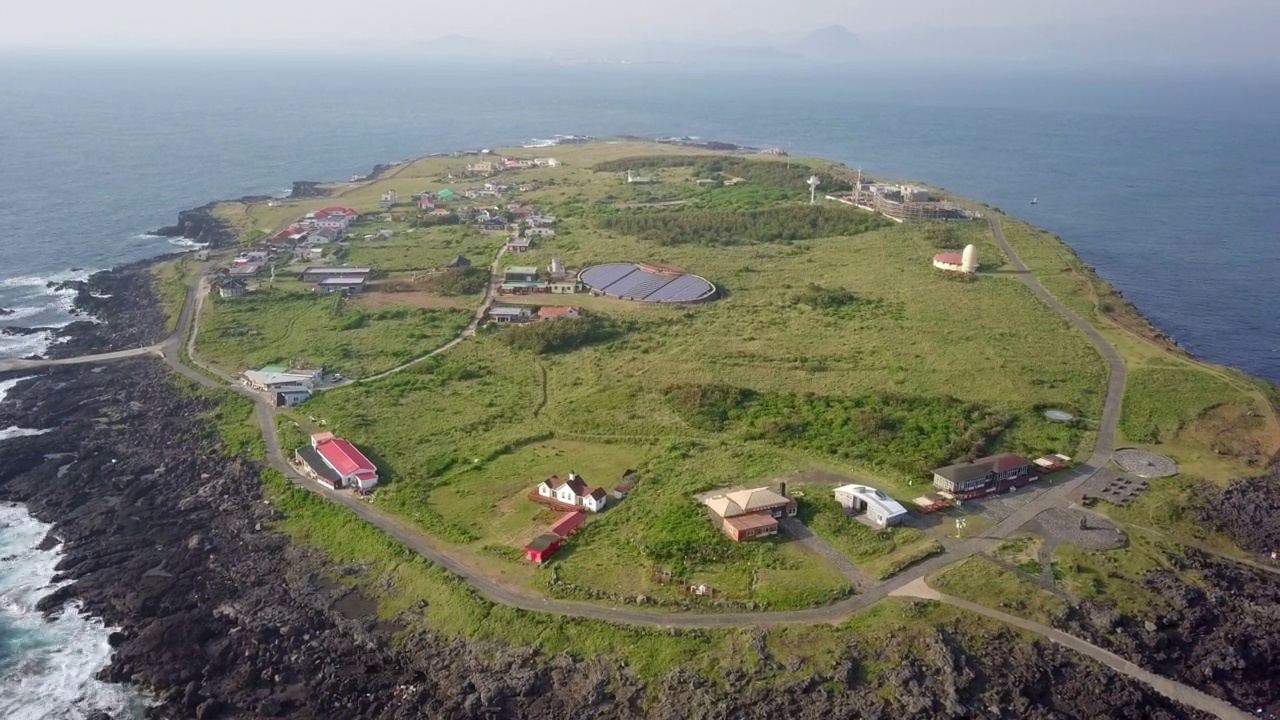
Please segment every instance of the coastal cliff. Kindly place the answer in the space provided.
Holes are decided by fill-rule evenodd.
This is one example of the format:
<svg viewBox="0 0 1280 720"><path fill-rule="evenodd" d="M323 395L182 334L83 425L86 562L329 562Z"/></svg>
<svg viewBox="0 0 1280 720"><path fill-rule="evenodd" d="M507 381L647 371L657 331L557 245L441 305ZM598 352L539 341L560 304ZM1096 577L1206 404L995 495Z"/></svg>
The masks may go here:
<svg viewBox="0 0 1280 720"><path fill-rule="evenodd" d="M217 203L210 203L200 207L179 212L176 224L154 230L152 234L167 237L185 238L194 242L205 243L214 248L227 246L236 243L235 233L225 222L213 216L212 209ZM241 200L252 202L270 199L265 196L247 196Z"/></svg>

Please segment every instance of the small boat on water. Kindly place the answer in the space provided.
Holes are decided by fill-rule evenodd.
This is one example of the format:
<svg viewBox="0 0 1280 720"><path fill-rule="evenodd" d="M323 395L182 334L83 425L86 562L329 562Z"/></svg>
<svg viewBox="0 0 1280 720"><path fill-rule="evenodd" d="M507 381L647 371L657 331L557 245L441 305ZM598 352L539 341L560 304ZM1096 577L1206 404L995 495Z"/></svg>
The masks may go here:
<svg viewBox="0 0 1280 720"><path fill-rule="evenodd" d="M1030 204L1034 205L1038 204L1038 198L1033 198L1030 203Z"/></svg>

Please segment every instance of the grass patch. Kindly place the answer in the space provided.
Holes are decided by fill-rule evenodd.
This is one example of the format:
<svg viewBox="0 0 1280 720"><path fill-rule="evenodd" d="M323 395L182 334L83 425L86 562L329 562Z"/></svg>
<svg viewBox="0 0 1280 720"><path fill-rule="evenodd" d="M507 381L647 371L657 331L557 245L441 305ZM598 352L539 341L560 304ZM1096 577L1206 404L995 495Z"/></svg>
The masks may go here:
<svg viewBox="0 0 1280 720"><path fill-rule="evenodd" d="M256 419L254 401L228 390L214 390L200 387L199 392L215 401L214 408L207 412L208 419L212 422L224 444L223 453L228 456L246 457L258 460L265 459L265 444Z"/></svg>
<svg viewBox="0 0 1280 720"><path fill-rule="evenodd" d="M971 557L936 574L929 579L930 585L941 592L1012 613L1045 624L1051 624L1051 619L1066 608L1065 601L981 557Z"/></svg>
<svg viewBox="0 0 1280 720"><path fill-rule="evenodd" d="M1153 444L1170 441L1183 429L1214 407L1227 403L1247 402L1246 398L1228 382L1202 371L1190 368L1166 368L1144 367L1130 372L1126 384L1120 430L1130 441Z"/></svg>
<svg viewBox="0 0 1280 720"><path fill-rule="evenodd" d="M176 329L186 297L187 284L199 269L199 265L190 257L185 255L176 259L154 264L151 269L160 305L166 315L166 333L173 333Z"/></svg>
<svg viewBox="0 0 1280 720"><path fill-rule="evenodd" d="M745 211L670 210L657 212L635 211L603 216L598 221L598 226L603 229L637 236L661 245L681 245L694 244L728 246L752 243L786 243L822 237L855 235L886 226L891 222L878 215L843 205L823 206L786 205Z"/></svg>
<svg viewBox="0 0 1280 720"><path fill-rule="evenodd" d="M318 295L305 290L261 290L244 297L227 300L212 298L207 303L197 342L198 356L232 373L274 362L318 365L353 378L388 370L449 341L470 321L471 313L465 310L394 307L371 311L335 295Z"/></svg>
<svg viewBox="0 0 1280 720"><path fill-rule="evenodd" d="M882 580L892 576L914 563L943 551L942 545L915 528L900 526L880 530L874 529L854 518L845 516L843 509L830 495L828 488L801 487L796 491L799 507L798 517L814 533L830 544L874 578Z"/></svg>

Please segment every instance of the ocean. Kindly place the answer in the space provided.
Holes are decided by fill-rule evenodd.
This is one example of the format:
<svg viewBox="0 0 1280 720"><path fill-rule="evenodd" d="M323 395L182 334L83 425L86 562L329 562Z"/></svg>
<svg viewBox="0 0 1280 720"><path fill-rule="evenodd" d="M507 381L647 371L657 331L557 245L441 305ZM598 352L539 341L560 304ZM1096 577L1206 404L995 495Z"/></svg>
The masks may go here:
<svg viewBox="0 0 1280 720"><path fill-rule="evenodd" d="M914 179L989 203L1058 234L1163 330L1198 356L1280 382L1280 142L1280 77L1124 71L1093 73L891 69L847 71L785 67L707 70L661 66L480 65L425 59L98 57L0 56L0 306L13 311L0 324L50 327L70 322L68 297L46 286L116 264L189 249L191 244L147 234L173 221L178 211L219 198L287 192L294 179L342 179L380 163L435 152L513 144L558 134L687 135L834 158L881 176ZM48 579L53 555L23 548L41 536L20 510L5 509L0 525L0 584L0 609L0 681L9 693L9 677L44 678L18 688L27 702L58 706L40 717L76 717L74 704L40 684L99 692L84 683L107 656L94 654L106 630L69 613L50 624L31 623L28 599ZM45 350L49 336L0 337L0 358ZM15 718L23 700L0 694L0 715ZM56 657L71 643L82 650L74 659Z"/></svg>

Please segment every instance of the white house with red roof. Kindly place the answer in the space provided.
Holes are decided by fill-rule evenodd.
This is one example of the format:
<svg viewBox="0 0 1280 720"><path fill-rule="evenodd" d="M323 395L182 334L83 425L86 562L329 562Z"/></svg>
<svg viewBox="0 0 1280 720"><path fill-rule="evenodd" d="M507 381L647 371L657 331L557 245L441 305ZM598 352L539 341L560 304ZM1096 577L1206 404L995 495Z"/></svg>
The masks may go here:
<svg viewBox="0 0 1280 720"><path fill-rule="evenodd" d="M324 208L308 214L307 218L316 228L347 231L352 222L359 218L359 213L351 208L333 206Z"/></svg>
<svg viewBox="0 0 1280 720"><path fill-rule="evenodd" d="M312 434L310 446L297 449L295 454L297 461L304 471L314 479L334 489L352 487L362 494L366 493L378 483L377 467L347 440L335 437L331 432Z"/></svg>
<svg viewBox="0 0 1280 720"><path fill-rule="evenodd" d="M608 493L602 488L590 488L579 475L571 471L566 481L556 476L552 476L538 485L537 492L539 496L553 500L567 506L580 507L591 512L597 512L603 509L607 503Z"/></svg>

